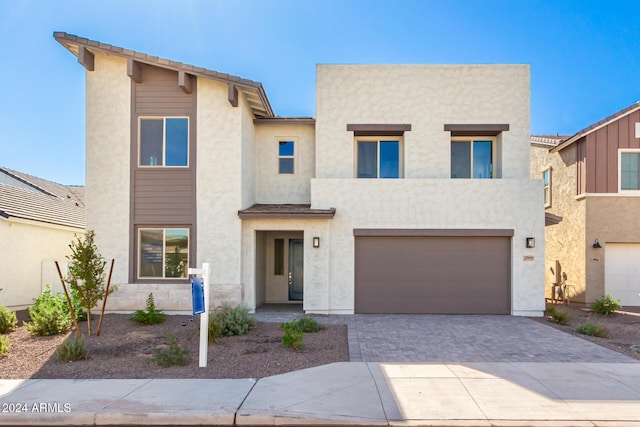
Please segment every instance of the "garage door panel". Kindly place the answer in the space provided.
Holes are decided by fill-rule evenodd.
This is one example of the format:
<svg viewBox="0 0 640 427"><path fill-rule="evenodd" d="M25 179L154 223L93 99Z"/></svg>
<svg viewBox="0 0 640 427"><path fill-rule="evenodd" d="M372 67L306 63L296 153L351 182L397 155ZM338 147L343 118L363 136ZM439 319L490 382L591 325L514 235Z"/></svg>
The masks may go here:
<svg viewBox="0 0 640 427"><path fill-rule="evenodd" d="M502 237L356 237L356 313L445 313L510 314L510 239Z"/></svg>
<svg viewBox="0 0 640 427"><path fill-rule="evenodd" d="M615 299L619 299L622 306L640 306L640 244L634 243L635 244L609 243L605 244L605 283L604 290L605 294L609 294Z"/></svg>

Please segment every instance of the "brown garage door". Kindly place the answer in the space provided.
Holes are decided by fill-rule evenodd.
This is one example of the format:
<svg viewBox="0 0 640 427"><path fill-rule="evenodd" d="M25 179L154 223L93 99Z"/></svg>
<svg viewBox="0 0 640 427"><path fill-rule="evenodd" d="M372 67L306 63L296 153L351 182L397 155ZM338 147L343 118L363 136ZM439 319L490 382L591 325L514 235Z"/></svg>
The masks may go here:
<svg viewBox="0 0 640 427"><path fill-rule="evenodd" d="M511 238L502 236L355 236L355 313L432 313L465 314L510 314L510 290Z"/></svg>

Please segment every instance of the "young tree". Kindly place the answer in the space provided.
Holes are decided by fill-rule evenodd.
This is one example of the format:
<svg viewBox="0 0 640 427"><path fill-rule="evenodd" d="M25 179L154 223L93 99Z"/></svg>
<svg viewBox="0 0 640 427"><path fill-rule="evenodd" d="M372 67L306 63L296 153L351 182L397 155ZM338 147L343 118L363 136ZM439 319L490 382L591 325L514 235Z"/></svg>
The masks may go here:
<svg viewBox="0 0 640 427"><path fill-rule="evenodd" d="M80 304L87 313L87 323L88 335L91 336L91 309L95 307L98 301L105 296L105 271L106 261L99 253L94 241L95 233L92 229L85 233L84 238L78 237L69 246L72 252L71 256L67 257L70 261L68 282L80 301Z"/></svg>

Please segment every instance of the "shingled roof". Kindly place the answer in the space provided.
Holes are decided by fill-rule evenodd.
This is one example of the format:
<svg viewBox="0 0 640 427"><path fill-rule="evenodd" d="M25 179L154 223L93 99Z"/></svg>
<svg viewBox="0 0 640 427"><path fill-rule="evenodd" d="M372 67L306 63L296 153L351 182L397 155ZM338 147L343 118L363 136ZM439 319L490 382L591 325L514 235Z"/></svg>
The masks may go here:
<svg viewBox="0 0 640 427"><path fill-rule="evenodd" d="M271 118L275 116L265 91L261 83L236 76L204 68L147 54L101 42L92 40L63 32L54 32L54 38L74 55L79 57L78 61L82 63L79 54L80 50L89 51L89 55L97 51L124 58L137 62L162 68L186 73L192 75L219 81L228 84L231 91L236 91L243 93L256 118Z"/></svg>
<svg viewBox="0 0 640 427"><path fill-rule="evenodd" d="M84 186L66 186L4 167L0 167L0 218L7 219L14 218L76 228L81 230L85 228Z"/></svg>

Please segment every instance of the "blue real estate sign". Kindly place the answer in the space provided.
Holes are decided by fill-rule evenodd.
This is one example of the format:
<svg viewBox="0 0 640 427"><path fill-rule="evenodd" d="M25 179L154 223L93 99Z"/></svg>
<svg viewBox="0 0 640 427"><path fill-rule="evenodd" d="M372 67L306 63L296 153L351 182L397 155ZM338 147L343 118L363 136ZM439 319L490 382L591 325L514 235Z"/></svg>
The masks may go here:
<svg viewBox="0 0 640 427"><path fill-rule="evenodd" d="M204 293L204 282L203 278L191 278L192 292L192 300L193 314L195 315L200 314L205 312Z"/></svg>

